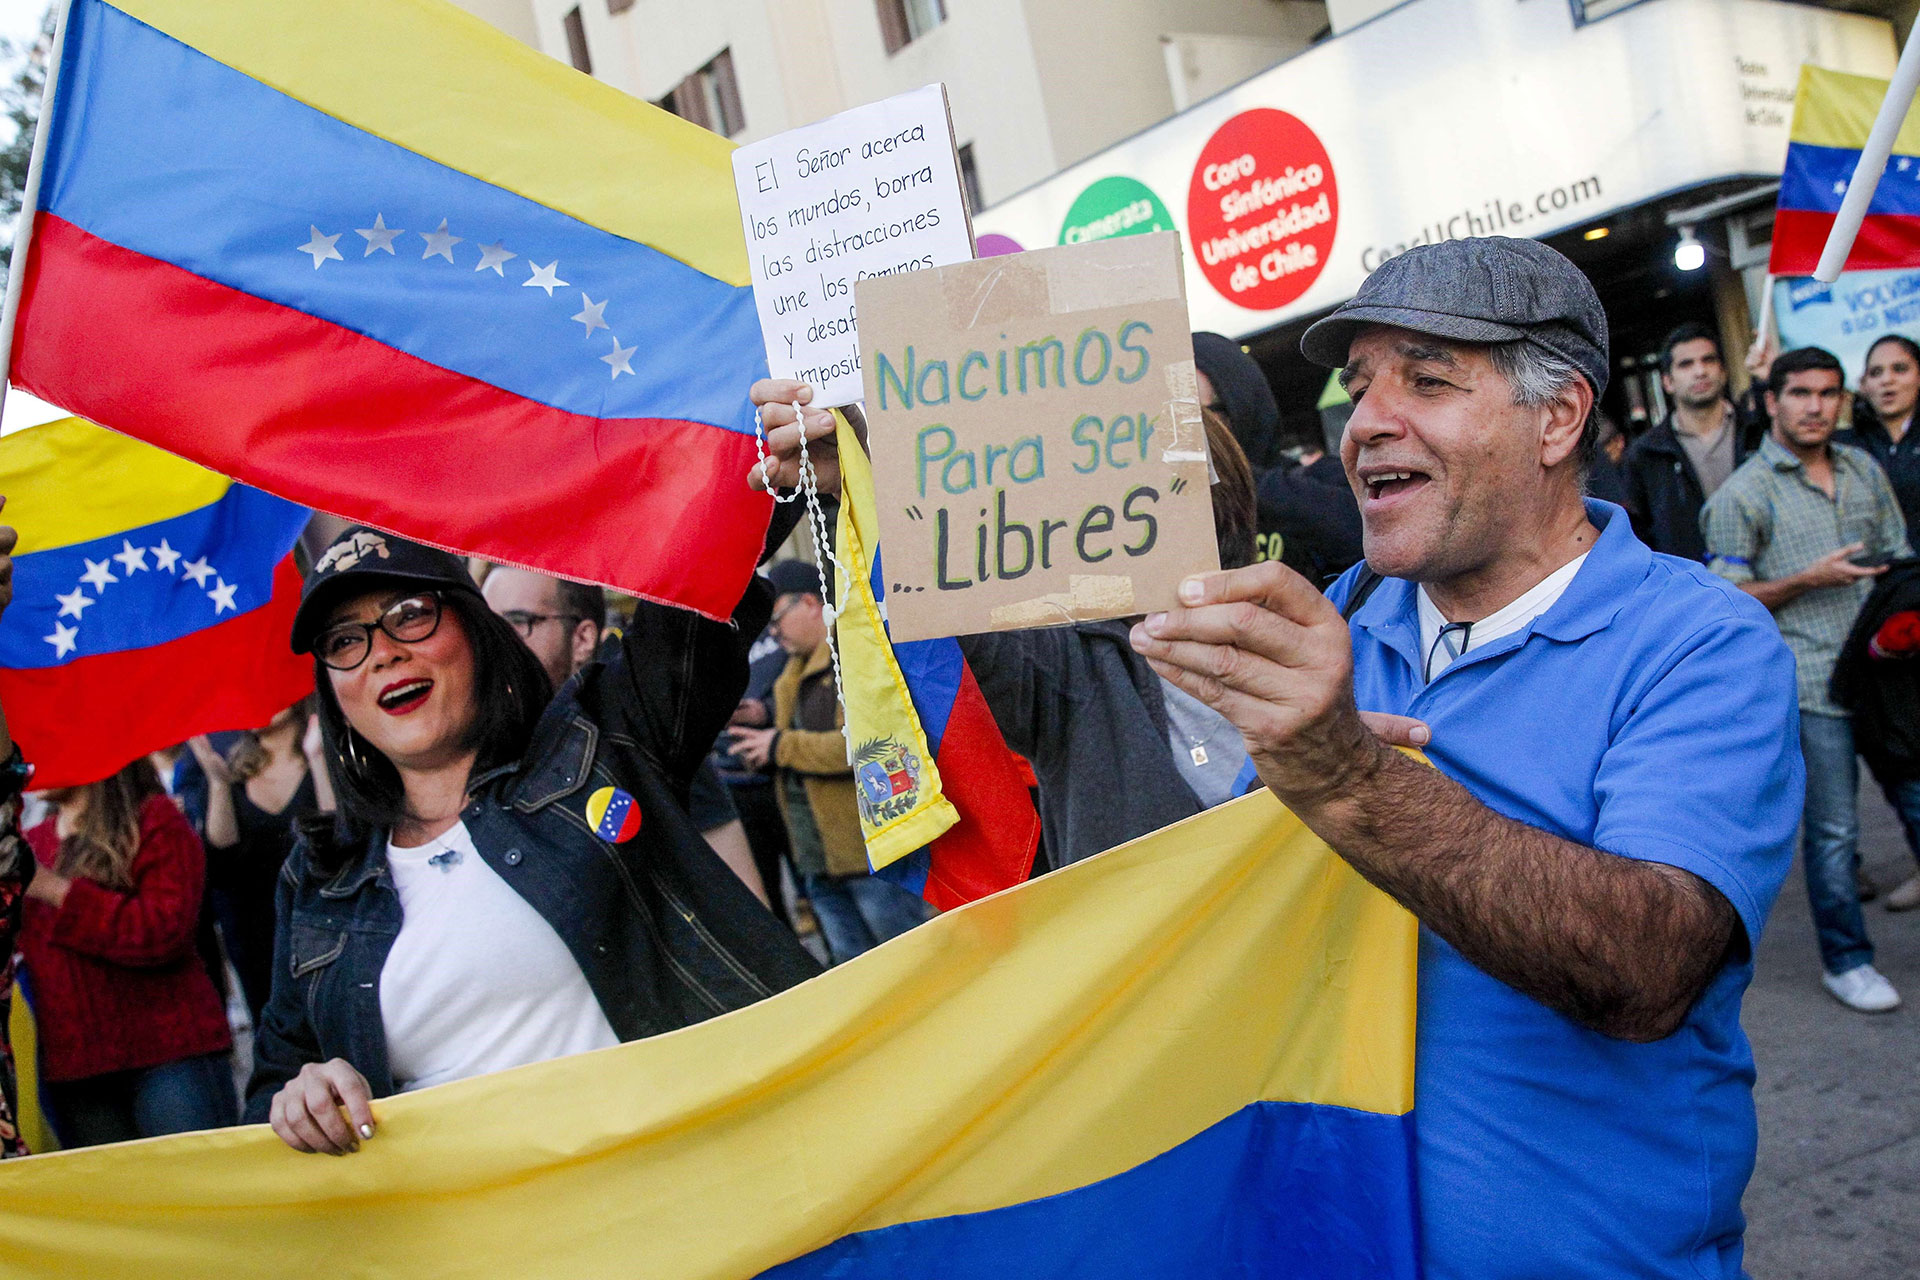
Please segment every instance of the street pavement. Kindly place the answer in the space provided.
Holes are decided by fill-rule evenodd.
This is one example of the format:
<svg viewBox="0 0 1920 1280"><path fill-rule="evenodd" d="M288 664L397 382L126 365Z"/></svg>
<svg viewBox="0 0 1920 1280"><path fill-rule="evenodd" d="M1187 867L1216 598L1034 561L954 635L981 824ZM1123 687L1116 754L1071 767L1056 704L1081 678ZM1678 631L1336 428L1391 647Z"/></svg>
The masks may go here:
<svg viewBox="0 0 1920 1280"><path fill-rule="evenodd" d="M1868 931L1878 950L1876 964L1908 1001L1898 1012L1873 1016L1857 1014L1835 1002L1819 984L1819 964L1802 873L1797 862L1763 935L1754 983L1746 999L1743 1019L1757 1056L1760 1139L1757 1168L1745 1199L1748 1269L1754 1280L1912 1280L1920 1275L1920 911L1892 914L1878 901L1866 907ZM1870 781L1861 791L1862 851L1866 870L1884 891L1916 871L1896 819Z"/></svg>

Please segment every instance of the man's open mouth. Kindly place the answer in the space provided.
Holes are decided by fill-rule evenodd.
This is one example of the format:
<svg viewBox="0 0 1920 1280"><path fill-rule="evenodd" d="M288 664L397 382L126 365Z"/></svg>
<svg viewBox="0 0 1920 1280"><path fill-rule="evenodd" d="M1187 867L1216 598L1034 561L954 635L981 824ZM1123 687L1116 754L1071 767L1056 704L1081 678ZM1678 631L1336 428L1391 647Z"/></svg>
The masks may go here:
<svg viewBox="0 0 1920 1280"><path fill-rule="evenodd" d="M430 693L434 682L424 678L415 678L397 682L382 690L376 701L381 709L389 714L398 715L406 714L422 705Z"/></svg>
<svg viewBox="0 0 1920 1280"><path fill-rule="evenodd" d="M1409 470L1383 470L1369 473L1363 477L1368 503L1384 502L1414 490L1428 483L1429 477L1421 472Z"/></svg>

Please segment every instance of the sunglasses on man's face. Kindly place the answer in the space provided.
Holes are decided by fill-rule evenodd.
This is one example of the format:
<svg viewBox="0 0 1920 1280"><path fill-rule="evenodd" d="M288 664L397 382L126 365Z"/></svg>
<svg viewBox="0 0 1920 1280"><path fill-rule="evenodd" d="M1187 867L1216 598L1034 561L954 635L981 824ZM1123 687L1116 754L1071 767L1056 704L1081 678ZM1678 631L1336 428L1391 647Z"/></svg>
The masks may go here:
<svg viewBox="0 0 1920 1280"><path fill-rule="evenodd" d="M428 639L436 632L442 617L442 602L436 594L426 593L394 601L372 622L343 622L328 628L317 639L313 651L325 665L334 670L349 671L363 664L371 652L372 635L376 628L397 642L416 643Z"/></svg>

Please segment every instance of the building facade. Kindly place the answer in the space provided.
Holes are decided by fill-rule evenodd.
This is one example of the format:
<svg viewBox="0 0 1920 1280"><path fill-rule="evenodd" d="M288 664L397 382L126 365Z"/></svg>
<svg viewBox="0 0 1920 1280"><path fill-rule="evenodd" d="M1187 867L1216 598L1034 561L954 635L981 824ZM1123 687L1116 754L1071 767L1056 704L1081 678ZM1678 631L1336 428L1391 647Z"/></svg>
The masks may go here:
<svg viewBox="0 0 1920 1280"><path fill-rule="evenodd" d="M1240 339L1270 373L1287 414L1317 414L1326 376L1297 357L1297 335L1393 253L1433 240L1488 233L1531 236L1561 247L1594 279L1613 324L1617 372L1605 408L1632 430L1666 411L1653 361L1662 334L1684 319L1716 324L1735 372L1761 306L1773 206L1801 63L1885 77L1919 0L1856 0L1826 5L1727 0L1056 0L462 0L482 16L606 81L743 142L931 82L946 83L982 254L1162 229L1182 235L1192 324Z"/></svg>
<svg viewBox="0 0 1920 1280"><path fill-rule="evenodd" d="M634 95L660 104L741 142L753 140L931 82L945 82L973 196L989 205L1302 50L1328 29L1327 8L1315 0L936 0L490 0L530 7L539 47Z"/></svg>

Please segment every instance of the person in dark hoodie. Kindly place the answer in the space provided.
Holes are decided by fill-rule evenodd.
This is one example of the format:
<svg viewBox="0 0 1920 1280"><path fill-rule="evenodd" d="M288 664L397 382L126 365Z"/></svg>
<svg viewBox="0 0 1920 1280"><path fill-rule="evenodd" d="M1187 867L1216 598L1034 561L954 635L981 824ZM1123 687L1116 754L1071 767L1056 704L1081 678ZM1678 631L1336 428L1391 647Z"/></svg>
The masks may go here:
<svg viewBox="0 0 1920 1280"><path fill-rule="evenodd" d="M1328 455L1318 435L1290 435L1285 429L1273 392L1260 366L1236 342L1217 333L1200 332L1193 335L1200 402L1226 425L1249 465L1256 488L1255 559L1278 559L1316 583L1323 583L1359 560L1360 523L1357 503L1338 459Z"/></svg>
<svg viewBox="0 0 1920 1280"><path fill-rule="evenodd" d="M1214 332L1199 332L1192 335L1201 404L1222 419L1245 456L1256 477L1285 461L1280 433L1280 413L1272 389L1259 365L1235 341Z"/></svg>
<svg viewBox="0 0 1920 1280"><path fill-rule="evenodd" d="M1705 559L1706 547L1700 520L1703 504L1759 445L1763 426L1742 416L1727 397L1727 374L1718 338L1707 326L1692 321L1671 331L1662 344L1660 359L1661 383L1673 406L1666 418L1629 446L1622 466L1626 490L1625 505L1638 538L1654 550L1699 563Z"/></svg>

